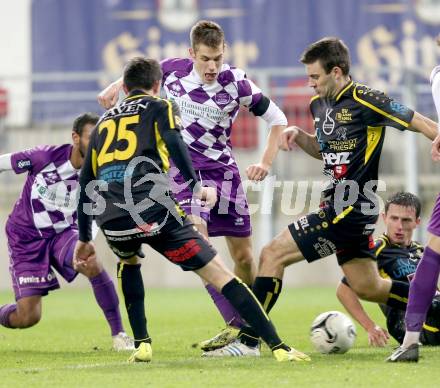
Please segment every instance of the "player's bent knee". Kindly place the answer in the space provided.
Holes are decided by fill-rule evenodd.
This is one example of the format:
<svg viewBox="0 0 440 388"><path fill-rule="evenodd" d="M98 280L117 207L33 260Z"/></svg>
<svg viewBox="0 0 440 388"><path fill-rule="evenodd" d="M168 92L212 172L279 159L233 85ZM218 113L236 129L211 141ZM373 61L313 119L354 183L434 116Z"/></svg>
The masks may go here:
<svg viewBox="0 0 440 388"><path fill-rule="evenodd" d="M274 243L271 243L265 246L264 246L261 252L259 263L259 267L260 269L276 267L281 266L283 265L282 261L282 257L279 253Z"/></svg>
<svg viewBox="0 0 440 388"><path fill-rule="evenodd" d="M378 288L371 284L373 283L359 282L355 282L357 283L351 284L351 287L358 297L361 299L369 301L375 301L379 293L377 289Z"/></svg>
<svg viewBox="0 0 440 388"><path fill-rule="evenodd" d="M249 250L241 250L239 251L234 253L233 257L234 261L238 266L243 267L251 267L253 264L253 259L252 252Z"/></svg>

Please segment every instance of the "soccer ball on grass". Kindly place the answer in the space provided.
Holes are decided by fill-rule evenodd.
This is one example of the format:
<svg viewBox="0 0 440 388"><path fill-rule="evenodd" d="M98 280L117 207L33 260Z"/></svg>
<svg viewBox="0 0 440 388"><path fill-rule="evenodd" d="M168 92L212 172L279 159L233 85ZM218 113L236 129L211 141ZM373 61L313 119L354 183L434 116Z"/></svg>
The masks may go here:
<svg viewBox="0 0 440 388"><path fill-rule="evenodd" d="M354 344L356 337L356 329L350 318L344 314L338 311L328 311L317 316L311 325L310 334L311 341L318 352L325 354L330 354L337 353L341 354L347 352Z"/></svg>

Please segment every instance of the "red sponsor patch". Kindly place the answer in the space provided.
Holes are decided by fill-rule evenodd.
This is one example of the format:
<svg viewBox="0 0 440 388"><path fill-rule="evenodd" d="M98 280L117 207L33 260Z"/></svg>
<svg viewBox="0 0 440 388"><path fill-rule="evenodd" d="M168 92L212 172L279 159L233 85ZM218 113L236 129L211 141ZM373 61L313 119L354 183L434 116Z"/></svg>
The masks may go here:
<svg viewBox="0 0 440 388"><path fill-rule="evenodd" d="M344 165L337 165L333 167L334 178L339 179L345 176L346 173L348 168L347 169L347 165L343 164Z"/></svg>
<svg viewBox="0 0 440 388"><path fill-rule="evenodd" d="M148 235L151 231L154 228L158 226L158 224L156 223L148 224L147 222L146 224L138 225L137 228L138 229Z"/></svg>
<svg viewBox="0 0 440 388"><path fill-rule="evenodd" d="M375 245L374 240L372 235L369 235L368 237L369 249L371 249L371 250L375 248Z"/></svg>
<svg viewBox="0 0 440 388"><path fill-rule="evenodd" d="M187 242L181 247L177 249L173 250L168 250L164 252L165 256L171 261L176 263L185 261L193 257L201 251L201 247L196 240L192 239Z"/></svg>

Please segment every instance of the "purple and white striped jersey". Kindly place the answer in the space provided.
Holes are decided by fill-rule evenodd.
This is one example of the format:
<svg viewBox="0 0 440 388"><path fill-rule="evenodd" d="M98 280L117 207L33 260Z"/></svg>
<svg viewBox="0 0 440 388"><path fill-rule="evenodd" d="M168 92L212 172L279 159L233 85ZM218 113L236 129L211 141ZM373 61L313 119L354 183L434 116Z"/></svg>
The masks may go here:
<svg viewBox="0 0 440 388"><path fill-rule="evenodd" d="M217 168L221 165L226 166L236 163L232 154L230 138L232 125L238 113L240 105L250 109L263 98L262 92L251 80L247 79L243 70L223 64L216 81L211 84L204 84L194 67L191 59L172 58L161 62L163 74L162 84L168 98L176 101L181 111L182 125L184 129L181 131L183 138L189 149L194 168L199 170Z"/></svg>
<svg viewBox="0 0 440 388"><path fill-rule="evenodd" d="M76 220L76 198L78 186L78 170L73 167L70 161L72 145L67 144L59 146L42 146L11 154L11 161L12 167L16 174L27 172L28 176L19 199L16 203L9 217L9 222L23 230L29 237L48 238L68 228L77 229Z"/></svg>

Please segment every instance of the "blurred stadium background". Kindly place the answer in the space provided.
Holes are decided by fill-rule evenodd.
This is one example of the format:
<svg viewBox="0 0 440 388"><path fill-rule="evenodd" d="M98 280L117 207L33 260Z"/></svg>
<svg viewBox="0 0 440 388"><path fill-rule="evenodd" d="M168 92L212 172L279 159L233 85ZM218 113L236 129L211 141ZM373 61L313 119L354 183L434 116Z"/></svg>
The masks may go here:
<svg viewBox="0 0 440 388"><path fill-rule="evenodd" d="M144 55L158 59L175 56L187 56L190 26L199 19L212 19L224 27L228 44L227 61L246 70L262 89L274 99L288 116L289 122L313 131L308 106L311 90L307 87L303 67L299 62L300 53L311 42L328 35L340 36L351 48L354 79L385 91L408 105L436 120L428 79L430 71L439 62L440 50L435 44L435 37L440 31L440 0L381 1L377 0L132 0L15 0L0 2L0 153L12 152L40 144L58 144L69 142L72 118L84 111L102 112L96 101L96 95L105 86L120 75L125 61L135 55ZM256 258L262 245L296 217L317 205L316 190L311 189L322 180L320 164L296 150L291 153L279 155L271 173L280 186L272 190L271 180L261 186L250 187L247 193L253 207L254 247ZM381 165L381 177L387 188L379 194L384 197L397 190L406 189L420 194L424 207L422 225L418 238L425 242L424 229L439 187L438 166L431 163L429 142L420 136L391 129L387 134ZM258 160L267 132L264 123L242 111L233 130L235 153L241 169ZM9 212L20 192L25 177L3 172L0 176L0 289L9 288L8 257L4 227ZM145 247L147 255L143 268L146 286L198 286L200 281L194 276L185 274ZM287 269L285 280L287 285L335 284L341 276L334 257L310 265L302 264ZM99 237L98 251L107 268L114 274L116 261ZM226 259L228 255L222 239L215 239L214 243ZM306 206L299 206L302 198L306 198ZM76 286L88 283L81 279Z"/></svg>

